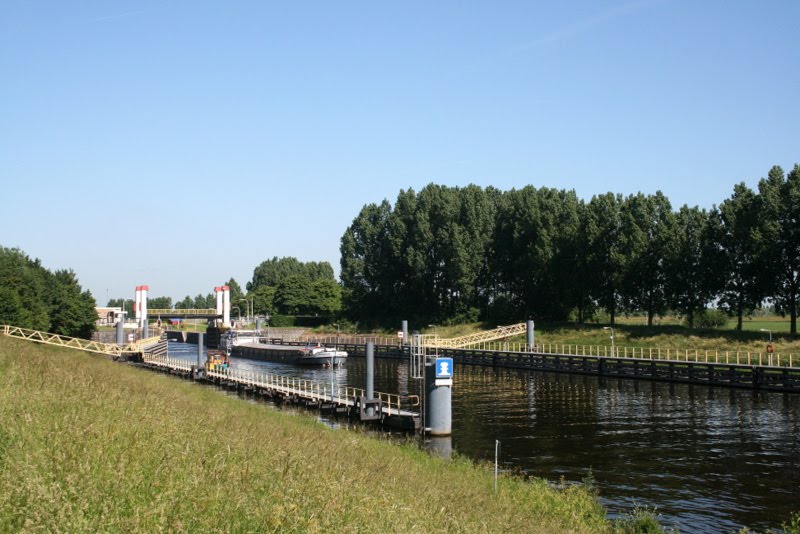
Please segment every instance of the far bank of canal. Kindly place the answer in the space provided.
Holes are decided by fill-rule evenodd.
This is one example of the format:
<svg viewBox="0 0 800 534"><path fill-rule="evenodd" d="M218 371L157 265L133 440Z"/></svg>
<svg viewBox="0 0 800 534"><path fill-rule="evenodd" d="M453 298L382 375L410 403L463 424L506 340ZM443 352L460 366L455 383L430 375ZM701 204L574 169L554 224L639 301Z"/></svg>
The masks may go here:
<svg viewBox="0 0 800 534"><path fill-rule="evenodd" d="M800 395L576 375L458 366L453 391L453 451L479 460L493 460L495 440L501 441L501 460L506 468L555 481L580 482L591 478L599 491L602 502L613 516L640 507L655 508L664 527L677 526L683 532L732 532L744 526L761 531L778 527L800 508L796 496L800 481ZM239 369L262 370L320 381L363 387L365 359L351 357L343 369L305 369L282 364L235 359L233 364ZM375 390L403 394L418 393L418 384L409 377L406 363L379 359L376 364ZM170 342L170 354L194 358L196 346Z"/></svg>

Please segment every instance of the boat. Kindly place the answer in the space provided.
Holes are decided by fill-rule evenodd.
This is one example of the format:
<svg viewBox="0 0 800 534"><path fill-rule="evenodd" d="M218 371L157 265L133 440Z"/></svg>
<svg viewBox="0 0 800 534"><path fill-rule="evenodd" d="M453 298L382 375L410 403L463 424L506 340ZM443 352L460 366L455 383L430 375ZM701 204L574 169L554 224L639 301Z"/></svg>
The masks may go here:
<svg viewBox="0 0 800 534"><path fill-rule="evenodd" d="M338 367L344 363L348 355L346 351L318 344L302 346L271 343L258 331L241 331L231 330L221 335L219 348L229 353L231 357L252 359L263 361L271 361L305 366Z"/></svg>
<svg viewBox="0 0 800 534"><path fill-rule="evenodd" d="M344 359L348 356L348 352L322 346L318 344L314 347L307 345L299 351L301 355L294 363L298 365L320 365L326 367L332 366L337 367L344 363Z"/></svg>
<svg viewBox="0 0 800 534"><path fill-rule="evenodd" d="M209 349L207 352L206 367L207 371L224 371L230 369L230 360L229 355L226 351Z"/></svg>

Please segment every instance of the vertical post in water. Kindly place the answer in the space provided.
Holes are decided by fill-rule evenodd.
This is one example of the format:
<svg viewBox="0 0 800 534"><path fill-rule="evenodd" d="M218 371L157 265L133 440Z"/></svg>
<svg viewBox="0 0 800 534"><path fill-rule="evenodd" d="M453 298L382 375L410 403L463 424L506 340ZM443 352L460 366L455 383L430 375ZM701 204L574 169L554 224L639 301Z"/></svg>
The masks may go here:
<svg viewBox="0 0 800 534"><path fill-rule="evenodd" d="M204 342L204 334L201 332L199 332L198 335L197 361L197 367L199 370L202 366L202 358Z"/></svg>
<svg viewBox="0 0 800 534"><path fill-rule="evenodd" d="M534 340L535 342L534 333L534 320L527 320L527 343L529 348L529 352L534 352Z"/></svg>
<svg viewBox="0 0 800 534"><path fill-rule="evenodd" d="M407 319L402 321L401 329L403 334L402 343L403 346L408 345L408 335L409 337L408 328L408 323Z"/></svg>
<svg viewBox="0 0 800 534"><path fill-rule="evenodd" d="M374 342L367 342L366 347L366 380L365 395L367 400L371 401L374 397ZM372 417L374 414L374 408L368 407L366 411L367 415Z"/></svg>
<svg viewBox="0 0 800 534"><path fill-rule="evenodd" d="M124 315L122 315L119 320L116 324L116 341L117 345L121 346L125 344L124 327Z"/></svg>
<svg viewBox="0 0 800 534"><path fill-rule="evenodd" d="M452 434L451 386L453 382L453 359L437 357L431 362L426 362L425 369L426 396L425 411L426 430L433 436L448 436Z"/></svg>

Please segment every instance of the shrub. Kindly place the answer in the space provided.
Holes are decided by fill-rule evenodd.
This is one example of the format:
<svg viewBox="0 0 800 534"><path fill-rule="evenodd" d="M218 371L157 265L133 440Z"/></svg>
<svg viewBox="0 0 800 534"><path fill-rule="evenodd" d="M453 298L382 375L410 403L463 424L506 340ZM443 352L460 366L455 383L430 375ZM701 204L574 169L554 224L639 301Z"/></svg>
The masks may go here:
<svg viewBox="0 0 800 534"><path fill-rule="evenodd" d="M723 310L715 309L704 309L697 316L695 322L696 325L701 328L722 328L726 326L728 322L728 316Z"/></svg>

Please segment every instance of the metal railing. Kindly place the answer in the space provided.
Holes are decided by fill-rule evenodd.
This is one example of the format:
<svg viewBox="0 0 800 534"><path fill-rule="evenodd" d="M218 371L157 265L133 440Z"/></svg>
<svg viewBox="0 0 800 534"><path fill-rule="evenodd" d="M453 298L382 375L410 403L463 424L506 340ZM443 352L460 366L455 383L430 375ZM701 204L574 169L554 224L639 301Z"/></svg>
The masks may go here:
<svg viewBox="0 0 800 534"><path fill-rule="evenodd" d="M336 385L331 389L329 384L325 384L306 379L291 377L264 372L241 371L234 369L225 370L206 370L207 376L251 387L268 389L277 391L284 395L292 395L315 402L332 402L341 406L354 407L360 397L364 397L365 389L348 386ZM395 394L375 392L375 398L382 400L383 412L387 415L408 415L412 412L403 408L419 406L419 396L402 396ZM190 372L193 366L188 360L173 358L145 353L142 358L145 363L164 368Z"/></svg>
<svg viewBox="0 0 800 534"><path fill-rule="evenodd" d="M197 316L218 315L216 309L208 308L210 309L148 309L147 311L148 317L157 316L177 317L178 316Z"/></svg>
<svg viewBox="0 0 800 534"><path fill-rule="evenodd" d="M48 345L75 349L90 352L120 357L123 353L142 352L146 347L154 345L160 340L159 336L148 338L123 346L99 342L28 329L7 325L2 325L2 333L6 336Z"/></svg>

